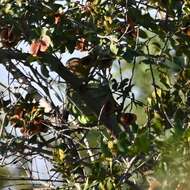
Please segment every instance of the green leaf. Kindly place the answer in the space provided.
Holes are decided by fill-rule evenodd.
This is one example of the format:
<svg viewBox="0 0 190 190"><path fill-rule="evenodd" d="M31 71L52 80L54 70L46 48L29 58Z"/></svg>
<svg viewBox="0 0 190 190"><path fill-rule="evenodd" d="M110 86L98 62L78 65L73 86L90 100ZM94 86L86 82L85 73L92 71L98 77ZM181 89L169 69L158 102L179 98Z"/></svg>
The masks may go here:
<svg viewBox="0 0 190 190"><path fill-rule="evenodd" d="M113 183L112 179L110 178L108 178L106 185L106 190L114 190L115 189Z"/></svg>
<svg viewBox="0 0 190 190"><path fill-rule="evenodd" d="M117 83L116 79L112 79L111 83L112 81L112 89L116 91L118 87L118 83Z"/></svg>
<svg viewBox="0 0 190 190"><path fill-rule="evenodd" d="M154 113L154 117L151 122L151 126L154 130L156 134L160 134L162 132L164 125L163 127L163 122L160 116L157 114L155 115Z"/></svg>
<svg viewBox="0 0 190 190"><path fill-rule="evenodd" d="M160 76L160 81L163 85L164 84L165 87L169 89L171 86L169 78L165 73L160 73L159 78Z"/></svg>
<svg viewBox="0 0 190 190"><path fill-rule="evenodd" d="M28 58L29 63L31 63L39 60L41 58L37 56L32 56L31 54Z"/></svg>
<svg viewBox="0 0 190 190"><path fill-rule="evenodd" d="M109 149L107 144L103 141L103 137L101 137L100 140L100 145L101 151L104 155L106 157L112 157L112 154Z"/></svg>
<svg viewBox="0 0 190 190"><path fill-rule="evenodd" d="M184 91L180 90L178 92L179 96L181 99L183 104L185 104L186 100L186 95L182 92Z"/></svg>
<svg viewBox="0 0 190 190"><path fill-rule="evenodd" d="M97 5L101 3L101 0L93 0L93 5Z"/></svg>
<svg viewBox="0 0 190 190"><path fill-rule="evenodd" d="M132 49L128 48L124 54L123 53L123 58L129 62L129 63L133 61L133 58L139 56L140 55L139 52L136 51Z"/></svg>
<svg viewBox="0 0 190 190"><path fill-rule="evenodd" d="M120 152L126 154L124 153L128 153L128 145L129 145L128 141L128 137L126 133L122 133L124 134L121 134L118 140L117 145L118 149Z"/></svg>
<svg viewBox="0 0 190 190"><path fill-rule="evenodd" d="M84 125L89 125L94 123L97 122L97 118L95 116L91 115L79 115L77 118L80 123Z"/></svg>
<svg viewBox="0 0 190 190"><path fill-rule="evenodd" d="M89 178L87 178L85 183L84 186L83 190L88 190L89 188Z"/></svg>
<svg viewBox="0 0 190 190"><path fill-rule="evenodd" d="M147 38L148 36L146 32L142 30L139 30L139 36L142 38Z"/></svg>
<svg viewBox="0 0 190 190"><path fill-rule="evenodd" d="M67 43L66 44L66 48L68 49L69 53L73 53L73 52L75 49L76 44L77 40L76 38L70 37Z"/></svg>
<svg viewBox="0 0 190 190"><path fill-rule="evenodd" d="M116 55L117 55L119 48L117 47L117 43L112 41L110 45L110 48L111 52L115 54Z"/></svg>
<svg viewBox="0 0 190 190"><path fill-rule="evenodd" d="M135 141L135 146L136 146L139 153L147 153L149 149L150 145L150 143L149 136L147 132L144 132L138 136Z"/></svg>

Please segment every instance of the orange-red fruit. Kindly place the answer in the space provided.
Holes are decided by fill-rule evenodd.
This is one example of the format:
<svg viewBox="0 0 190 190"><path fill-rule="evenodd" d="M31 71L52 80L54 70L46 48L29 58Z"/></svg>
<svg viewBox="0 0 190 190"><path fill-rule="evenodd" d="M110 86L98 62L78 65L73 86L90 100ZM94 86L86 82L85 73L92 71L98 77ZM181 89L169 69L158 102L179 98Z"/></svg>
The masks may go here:
<svg viewBox="0 0 190 190"><path fill-rule="evenodd" d="M56 14L55 14L54 18L54 22L57 26L58 25L61 23L61 17L62 15L58 13Z"/></svg>
<svg viewBox="0 0 190 190"><path fill-rule="evenodd" d="M47 132L48 128L46 125L48 125L48 122L44 120L37 119L32 121L31 121L27 123L27 125L22 127L20 131L24 136L36 135L37 134L41 132Z"/></svg>
<svg viewBox="0 0 190 190"><path fill-rule="evenodd" d="M183 31L189 38L190 36L190 26L185 28L184 27Z"/></svg>
<svg viewBox="0 0 190 190"><path fill-rule="evenodd" d="M34 40L30 46L30 52L33 56L37 56L40 50L40 41L35 40L35 42Z"/></svg>
<svg viewBox="0 0 190 190"><path fill-rule="evenodd" d="M49 36L47 35L45 35L41 38L40 43L40 51L43 52L47 51L48 47L50 46L51 40Z"/></svg>
<svg viewBox="0 0 190 190"><path fill-rule="evenodd" d="M81 38L77 40L76 44L75 49L81 51L87 51L88 49L88 43L86 39L85 38Z"/></svg>
<svg viewBox="0 0 190 190"><path fill-rule="evenodd" d="M137 36L137 32L135 28L135 24L131 18L129 17L127 17L128 27L129 27L127 33L128 35L129 33L132 37L136 38Z"/></svg>
<svg viewBox="0 0 190 190"><path fill-rule="evenodd" d="M136 114L132 113L121 113L119 117L119 119L120 123L124 126L128 125L133 124L136 122L137 118Z"/></svg>
<svg viewBox="0 0 190 190"><path fill-rule="evenodd" d="M4 48L5 47L9 48L15 46L18 42L20 38L14 31L13 28L9 27L7 27L3 29L0 33L1 42Z"/></svg>
<svg viewBox="0 0 190 190"><path fill-rule="evenodd" d="M32 41L32 43L30 47L30 53L34 56L36 56L40 53L38 52L43 52L47 51L48 47L50 46L51 40L49 36L45 35L40 39Z"/></svg>

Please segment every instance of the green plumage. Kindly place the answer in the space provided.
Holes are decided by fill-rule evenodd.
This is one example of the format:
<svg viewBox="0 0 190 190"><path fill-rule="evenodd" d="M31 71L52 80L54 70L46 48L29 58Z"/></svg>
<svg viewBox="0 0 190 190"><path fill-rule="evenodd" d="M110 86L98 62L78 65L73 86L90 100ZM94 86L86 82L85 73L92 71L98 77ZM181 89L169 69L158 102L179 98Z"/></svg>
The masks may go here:
<svg viewBox="0 0 190 190"><path fill-rule="evenodd" d="M97 124L99 116L99 115L104 108L108 101L112 106L116 104L111 95L111 93L109 88L109 84L105 84L104 86L101 82L97 81L91 81L89 82L83 86L81 86L81 89L77 91L72 88L69 84L67 84L66 97L66 108L79 122L80 123L84 125L93 125ZM68 69L79 78L85 81L87 79L89 71L89 67L88 67L86 62L85 65L80 66L81 62L81 60L77 58L73 58L68 61L67 64ZM92 108L86 105L85 101L83 99L83 95L88 93L88 97L90 97L92 102L93 102L94 107Z"/></svg>
<svg viewBox="0 0 190 190"><path fill-rule="evenodd" d="M98 119L96 115L85 103L82 99L82 98L79 92L77 92L68 86L67 91L67 101L66 106L69 112L72 113L73 116L78 119L79 122L84 125L91 125L97 123ZM83 90L85 90L89 95L91 97L95 104L100 104L100 109L105 104L109 90L107 87L103 86L99 83L95 82L91 83L90 83L86 86L85 86ZM101 111L101 110L102 109L98 110Z"/></svg>

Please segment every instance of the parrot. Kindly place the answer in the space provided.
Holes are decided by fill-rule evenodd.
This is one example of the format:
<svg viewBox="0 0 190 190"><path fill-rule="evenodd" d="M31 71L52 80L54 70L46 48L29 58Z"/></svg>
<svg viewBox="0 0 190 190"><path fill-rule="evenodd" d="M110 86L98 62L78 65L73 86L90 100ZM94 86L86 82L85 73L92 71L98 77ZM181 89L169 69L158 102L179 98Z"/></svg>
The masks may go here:
<svg viewBox="0 0 190 190"><path fill-rule="evenodd" d="M108 81L107 83L103 83L99 80L92 80L88 77L90 73L91 68L96 66L94 62L93 64L93 60L92 57L88 56L85 57L80 59L81 58L72 58L67 61L66 66L70 71L71 72L79 78L84 81L84 86L81 87L81 92L87 92L93 101L97 102L97 104L100 104L98 112L100 113L100 118L101 116L101 112L103 111L108 113L105 114L110 114L114 113L114 110L116 106L116 103L112 96L109 86ZM81 97L81 94L75 90L68 84L67 85L66 90L66 94L65 105L66 109L78 120L80 124L87 126L95 125L97 124L99 119L92 108L88 107Z"/></svg>

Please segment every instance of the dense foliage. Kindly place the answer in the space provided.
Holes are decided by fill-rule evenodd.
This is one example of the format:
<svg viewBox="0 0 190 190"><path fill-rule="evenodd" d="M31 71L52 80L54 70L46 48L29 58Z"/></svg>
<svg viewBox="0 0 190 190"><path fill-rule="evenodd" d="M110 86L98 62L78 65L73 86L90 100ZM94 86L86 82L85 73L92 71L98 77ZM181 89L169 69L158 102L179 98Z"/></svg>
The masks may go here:
<svg viewBox="0 0 190 190"><path fill-rule="evenodd" d="M16 186L16 180L38 182L32 184L42 186L46 181L50 189L100 189L104 190L121 189L166 189L187 190L189 186L190 168L189 146L190 136L190 61L190 4L188 0L172 0L168 1L156 0L116 0L88 0L84 1L66 0L61 1L49 0L0 0L0 63L6 79L0 82L0 110L1 116L0 139L0 151L1 167L15 165L22 168L26 174L21 174L15 178L9 178L6 171L0 174L0 181L14 180ZM43 179L33 176L32 164L39 157L48 163L46 168L49 178Z"/></svg>

